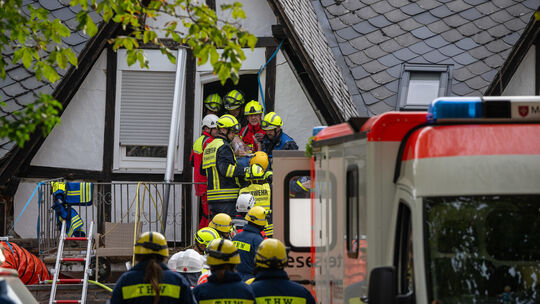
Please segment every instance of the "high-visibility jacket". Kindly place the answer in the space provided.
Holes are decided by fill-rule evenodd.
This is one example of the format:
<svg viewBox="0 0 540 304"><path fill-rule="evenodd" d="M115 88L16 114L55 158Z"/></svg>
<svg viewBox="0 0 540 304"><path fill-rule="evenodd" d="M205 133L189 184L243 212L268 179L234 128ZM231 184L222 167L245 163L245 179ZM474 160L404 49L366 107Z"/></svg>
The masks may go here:
<svg viewBox="0 0 540 304"><path fill-rule="evenodd" d="M271 209L271 188L269 183L259 184L253 183L248 186L240 189L239 193L250 193L255 199L255 206L261 206L267 210Z"/></svg>
<svg viewBox="0 0 540 304"><path fill-rule="evenodd" d="M298 150L298 147L295 141L289 136L280 130L276 137L274 139L270 140L266 134L263 140L263 151L270 157L272 157L272 152L275 150Z"/></svg>
<svg viewBox="0 0 540 304"><path fill-rule="evenodd" d="M236 304L255 304L255 297L251 288L242 281L238 273L227 271L224 274L224 278L222 282L218 282L216 275L214 273L208 277L208 282L197 286L193 289L193 293L199 304L223 304L227 303Z"/></svg>
<svg viewBox="0 0 540 304"><path fill-rule="evenodd" d="M207 200L209 204L229 201L236 202L240 185L238 177L244 174L244 170L237 165L235 156L230 144L225 138L220 135L213 140L204 150L201 169L204 170L208 179L207 184Z"/></svg>
<svg viewBox="0 0 540 304"><path fill-rule="evenodd" d="M254 225L249 222L244 227L242 232L236 235L233 239L233 243L237 248L240 255L241 263L236 266L236 269L239 273L243 281L245 281L253 276L253 272L255 267L255 263L254 261L256 254L256 252L261 242L264 240L259 229Z"/></svg>
<svg viewBox="0 0 540 304"><path fill-rule="evenodd" d="M194 169L195 167L193 180L197 183L205 183L201 184L195 185L195 192L197 196L202 196L206 194L207 186L207 177L201 174L200 169L204 149L214 138L208 133L203 131L203 134L197 139L193 145L193 149L190 157L190 161Z"/></svg>
<svg viewBox="0 0 540 304"><path fill-rule="evenodd" d="M301 285L295 282L290 281L287 274L284 270L265 270L258 273L257 274L254 281L250 285L255 295L257 304L276 303L305 304L314 304L316 303L313 297L309 291Z"/></svg>
<svg viewBox="0 0 540 304"><path fill-rule="evenodd" d="M252 125L248 123L240 132L240 137L245 144L254 152L258 151L258 148L254 141L253 136L258 133L264 135L267 133L261 128L260 124L254 125Z"/></svg>
<svg viewBox="0 0 540 304"><path fill-rule="evenodd" d="M143 261L138 263L132 268L121 276L118 280L113 290L110 304L120 303L154 303L155 292L150 283L145 283L144 280L147 261ZM158 303L184 303L189 304L196 303L189 284L180 274L169 269L164 263L160 263L163 273L160 285L160 298Z"/></svg>

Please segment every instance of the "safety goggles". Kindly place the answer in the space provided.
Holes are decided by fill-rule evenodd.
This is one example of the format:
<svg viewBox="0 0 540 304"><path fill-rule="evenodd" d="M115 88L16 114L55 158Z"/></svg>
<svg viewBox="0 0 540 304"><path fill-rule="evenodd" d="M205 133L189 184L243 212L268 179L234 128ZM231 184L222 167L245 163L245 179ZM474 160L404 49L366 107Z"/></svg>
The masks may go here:
<svg viewBox="0 0 540 304"><path fill-rule="evenodd" d="M237 134L241 131L241 127L240 124L235 124L234 126L230 127L231 132L232 131L236 134Z"/></svg>
<svg viewBox="0 0 540 304"><path fill-rule="evenodd" d="M242 106L243 104L243 100L238 100L232 97L228 96L227 96L225 97L224 98L224 105L225 109L229 110L233 110L238 108Z"/></svg>
<svg viewBox="0 0 540 304"><path fill-rule="evenodd" d="M263 120L261 123L261 128L265 130L276 129L274 128L278 127L272 124L267 121Z"/></svg>
<svg viewBox="0 0 540 304"><path fill-rule="evenodd" d="M220 103L212 102L208 102L210 103L205 103L204 106L208 109L215 112L219 111L221 109L221 105Z"/></svg>

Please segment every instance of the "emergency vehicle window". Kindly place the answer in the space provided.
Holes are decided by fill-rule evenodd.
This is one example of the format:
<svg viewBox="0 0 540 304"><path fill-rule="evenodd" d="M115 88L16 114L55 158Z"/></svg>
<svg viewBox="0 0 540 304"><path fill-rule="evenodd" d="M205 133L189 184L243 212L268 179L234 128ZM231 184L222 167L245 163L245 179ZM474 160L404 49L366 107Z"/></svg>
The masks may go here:
<svg viewBox="0 0 540 304"><path fill-rule="evenodd" d="M398 220L396 228L396 242L395 244L396 248L395 263L397 271L398 285L398 294L402 295L411 294L414 290L414 285L413 275L414 271L413 266L413 240L411 218L411 213L409 208L405 204L401 203L398 210Z"/></svg>
<svg viewBox="0 0 540 304"><path fill-rule="evenodd" d="M312 187L310 175L295 175L286 180L286 184L288 189L288 218L285 220L288 221L288 237L290 244L295 247L311 247L311 204L310 195Z"/></svg>
<svg viewBox="0 0 540 304"><path fill-rule="evenodd" d="M346 241L347 255L351 258L357 258L359 250L359 221L360 217L359 212L359 208L358 167L352 166L348 168L346 177L347 213L346 212L347 222Z"/></svg>

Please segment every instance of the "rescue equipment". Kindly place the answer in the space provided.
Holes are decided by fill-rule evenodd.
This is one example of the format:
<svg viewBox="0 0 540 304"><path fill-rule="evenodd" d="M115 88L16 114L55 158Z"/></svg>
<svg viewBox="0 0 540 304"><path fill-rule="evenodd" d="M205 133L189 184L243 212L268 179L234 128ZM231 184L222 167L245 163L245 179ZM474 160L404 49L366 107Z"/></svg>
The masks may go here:
<svg viewBox="0 0 540 304"><path fill-rule="evenodd" d="M0 252L4 254L5 260L0 266L0 267L13 269L17 271L20 279L26 285L38 284L41 281L50 279L50 275L45 264L40 259L30 252L14 243L9 243L5 241L0 241Z"/></svg>
<svg viewBox="0 0 540 304"><path fill-rule="evenodd" d="M85 233L83 227L83 222L79 215L71 206L88 206L92 205L93 183L81 182L79 183L51 182L54 199L54 203L51 208L55 210L58 228L62 227L62 221L66 220L66 225L67 229L66 233L68 237L85 237Z"/></svg>

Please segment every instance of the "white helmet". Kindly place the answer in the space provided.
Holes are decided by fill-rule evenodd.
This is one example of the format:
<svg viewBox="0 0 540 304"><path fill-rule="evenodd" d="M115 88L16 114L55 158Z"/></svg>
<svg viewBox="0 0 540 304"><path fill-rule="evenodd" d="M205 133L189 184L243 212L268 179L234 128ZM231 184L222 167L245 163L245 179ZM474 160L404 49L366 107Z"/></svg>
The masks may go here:
<svg viewBox="0 0 540 304"><path fill-rule="evenodd" d="M248 212L254 205L256 201L254 197L249 193L243 193L238 196L236 204L236 211L239 212Z"/></svg>
<svg viewBox="0 0 540 304"><path fill-rule="evenodd" d="M219 118L219 117L213 114L209 114L205 116L202 121L202 126L205 127L212 129L217 127L217 122Z"/></svg>
<svg viewBox="0 0 540 304"><path fill-rule="evenodd" d="M201 272L203 268L203 260L200 254L195 251L196 250L191 249L187 249L187 250L176 253L169 261L169 268L178 271L176 272L189 273L194 273ZM177 259L173 259L174 256ZM175 265L170 265L175 263L176 261Z"/></svg>

